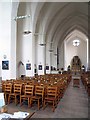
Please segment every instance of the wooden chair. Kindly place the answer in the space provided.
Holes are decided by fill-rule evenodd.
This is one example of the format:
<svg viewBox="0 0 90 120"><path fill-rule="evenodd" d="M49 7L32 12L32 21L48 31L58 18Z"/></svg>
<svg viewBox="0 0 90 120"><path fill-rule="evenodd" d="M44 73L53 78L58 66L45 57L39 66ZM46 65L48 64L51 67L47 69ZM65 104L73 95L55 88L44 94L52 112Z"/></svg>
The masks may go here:
<svg viewBox="0 0 90 120"><path fill-rule="evenodd" d="M41 102L43 106L44 94L44 86L38 86L40 85L36 86L35 87L35 92L33 97L31 97L31 106L33 101L37 101L38 103L38 111L40 108L40 104Z"/></svg>
<svg viewBox="0 0 90 120"><path fill-rule="evenodd" d="M21 95L20 98L20 104L21 106L24 100L28 100L28 107L30 107L31 106L30 99L33 95L34 89L34 85L25 85L25 88L24 95Z"/></svg>
<svg viewBox="0 0 90 120"><path fill-rule="evenodd" d="M19 84L15 83L13 87L14 87L14 91L13 92L9 94L8 99L8 105L10 102L10 100L14 99L15 105L17 105L17 102L21 100L19 100L20 98L20 97L22 90L22 84Z"/></svg>
<svg viewBox="0 0 90 120"><path fill-rule="evenodd" d="M43 105L44 109L46 107L46 103L53 103L52 110L54 113L55 108L57 105L58 98L57 95L58 95L57 92L57 87L55 86L48 86L46 89L46 94L44 100L44 107Z"/></svg>
<svg viewBox="0 0 90 120"><path fill-rule="evenodd" d="M7 105L8 99L9 94L13 93L12 92L12 83L5 83L4 86L4 90L5 102Z"/></svg>

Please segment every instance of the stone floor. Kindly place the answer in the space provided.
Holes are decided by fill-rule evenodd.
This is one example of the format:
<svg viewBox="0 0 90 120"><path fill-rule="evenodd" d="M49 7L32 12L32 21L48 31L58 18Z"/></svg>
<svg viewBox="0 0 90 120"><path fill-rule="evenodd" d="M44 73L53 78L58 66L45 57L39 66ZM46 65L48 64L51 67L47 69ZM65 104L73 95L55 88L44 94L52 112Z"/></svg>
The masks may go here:
<svg viewBox="0 0 90 120"><path fill-rule="evenodd" d="M55 112L52 112L52 110L51 106L47 106L43 111L43 109L42 107L39 111L37 108L37 105L35 105L31 108L28 108L27 105L22 105L20 108L20 105L15 106L13 103L9 104L8 107L8 112L23 111L31 112L35 112L35 114L31 117L34 118L88 118L88 97L83 85L82 84L80 80L80 87L73 87L73 80L72 80L69 85L63 97L60 101L56 109L55 108Z"/></svg>

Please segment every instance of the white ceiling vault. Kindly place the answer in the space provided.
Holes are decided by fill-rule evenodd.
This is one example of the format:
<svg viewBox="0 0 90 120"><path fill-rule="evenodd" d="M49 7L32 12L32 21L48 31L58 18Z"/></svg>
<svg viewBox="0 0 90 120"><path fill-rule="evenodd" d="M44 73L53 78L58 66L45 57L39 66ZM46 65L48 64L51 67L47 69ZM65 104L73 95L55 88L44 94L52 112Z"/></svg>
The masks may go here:
<svg viewBox="0 0 90 120"><path fill-rule="evenodd" d="M52 42L57 44L57 46L60 46L61 44L66 38L69 34L76 36L73 34L71 34L71 32L76 30L79 31L87 36L88 36L88 1L84 0L83 1L81 0L73 2L71 1L64 2L60 2L60 0L58 2L52 1L54 2L40 2L33 1L35 2L29 2L29 1L25 3L30 9L32 15L33 27L34 27L33 30L34 33L37 33L45 35L45 39L46 43L52 43ZM22 9L21 10L22 12Z"/></svg>

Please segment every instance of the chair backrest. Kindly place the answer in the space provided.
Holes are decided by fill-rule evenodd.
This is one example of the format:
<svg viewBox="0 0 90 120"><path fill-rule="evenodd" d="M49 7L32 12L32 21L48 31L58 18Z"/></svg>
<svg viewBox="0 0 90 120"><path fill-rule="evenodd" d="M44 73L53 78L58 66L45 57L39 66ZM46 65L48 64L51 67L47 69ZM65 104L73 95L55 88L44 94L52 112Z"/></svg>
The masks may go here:
<svg viewBox="0 0 90 120"><path fill-rule="evenodd" d="M25 85L25 95L32 95L33 96L34 89L34 85Z"/></svg>
<svg viewBox="0 0 90 120"><path fill-rule="evenodd" d="M35 87L35 95L40 96L42 97L42 101L43 101L44 93L44 86L38 86L40 85L36 86Z"/></svg>
<svg viewBox="0 0 90 120"><path fill-rule="evenodd" d="M12 83L5 83L5 85L4 92L11 93L12 91Z"/></svg>
<svg viewBox="0 0 90 120"><path fill-rule="evenodd" d="M25 94L25 85L27 85L27 82L22 82L22 94Z"/></svg>
<svg viewBox="0 0 90 120"><path fill-rule="evenodd" d="M21 94L22 90L22 84L19 84L15 83L14 86L14 93L18 93Z"/></svg>
<svg viewBox="0 0 90 120"><path fill-rule="evenodd" d="M56 99L57 95L57 88L59 87L55 86L48 86L46 89L46 96L49 97L55 97Z"/></svg>

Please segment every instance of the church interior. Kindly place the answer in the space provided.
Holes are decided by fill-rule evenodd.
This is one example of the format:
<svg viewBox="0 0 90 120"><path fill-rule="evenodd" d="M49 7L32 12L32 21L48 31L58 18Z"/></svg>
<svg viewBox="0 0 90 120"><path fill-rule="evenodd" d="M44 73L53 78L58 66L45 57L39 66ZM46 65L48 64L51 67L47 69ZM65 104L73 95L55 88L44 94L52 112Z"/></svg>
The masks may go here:
<svg viewBox="0 0 90 120"><path fill-rule="evenodd" d="M29 1L16 0L16 1L12 0L12 3L10 0L4 1L2 0L0 3L0 62L0 93L3 93L4 101L4 105L2 106L0 101L0 113L14 113L18 111L27 112L30 114L22 120L28 120L31 118L89 118L89 108L90 86L90 41L89 37L90 27L90 22L89 20L90 16L89 12L90 6L90 2L85 0L81 1L81 0L72 1L67 0L63 1L62 0L52 1L54 0L48 1L33 0Z"/></svg>

